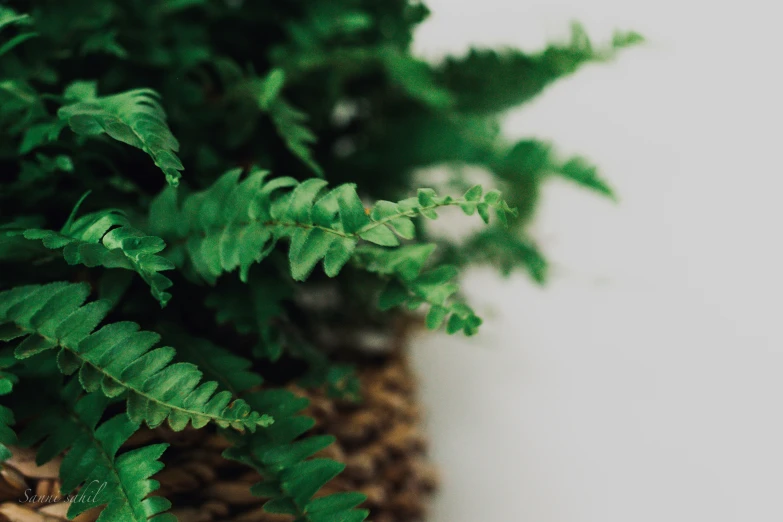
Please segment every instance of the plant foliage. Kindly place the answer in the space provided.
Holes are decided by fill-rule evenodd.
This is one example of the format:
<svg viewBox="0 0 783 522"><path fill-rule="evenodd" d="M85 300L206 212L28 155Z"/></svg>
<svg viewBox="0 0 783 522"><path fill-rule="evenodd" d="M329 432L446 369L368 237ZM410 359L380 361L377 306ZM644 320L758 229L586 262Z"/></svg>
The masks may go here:
<svg viewBox="0 0 783 522"><path fill-rule="evenodd" d="M68 449L61 466L63 494L70 495L79 484L85 484L86 491L80 491L80 502L72 502L67 516L74 517L85 511L106 504L99 517L100 522L118 521L139 522L150 520L161 522L177 520L173 515L163 513L172 505L163 497L145 497L158 488L158 484L149 478L164 466L158 459L166 448L167 444L157 444L115 455L120 447L140 426L122 413L98 424L110 400L101 394L91 394L79 398L80 385L74 378L53 397L46 396L47 401L40 406L47 412L28 425L20 435L22 442L29 445L39 443L38 461L42 463Z"/></svg>
<svg viewBox="0 0 783 522"><path fill-rule="evenodd" d="M521 268L540 282L546 278L547 261L526 231L542 182L557 175L609 197L613 192L586 158L560 158L551 145L533 140L507 141L498 129L502 113L531 100L551 83L588 63L610 60L618 50L641 41L635 33L618 33L609 45L597 46L575 25L570 43L550 45L538 53L480 48L430 64L410 52L413 31L430 13L414 0L307 0L302 2L202 0L164 2L8 0L0 8L0 360L0 461L9 458L15 445L35 446L40 464L65 453L60 472L64 492L87 491L96 480L108 486L90 503L74 503L67 516L97 507L101 521L171 520L168 501L153 494L165 444L125 451L122 444L143 424L177 430L214 424L234 443L224 456L249 465L262 477L252 492L267 499L265 510L303 522L360 522L368 516L359 493L319 495L320 488L344 469L342 464L314 456L334 441L330 435L307 436L314 420L299 414L306 402L273 384L289 380L358 398L360 390L348 364L337 363L322 342L324 328L372 324L391 329L395 316L421 309L426 327L474 336L483 321L460 296L458 280L463 267L486 262L506 274ZM437 235L427 223L448 211L479 217L487 226L458 242ZM485 186L474 184L465 166L489 172ZM301 296L338 296L320 307L309 306ZM429 175L434 166L448 173L446 184Z"/></svg>

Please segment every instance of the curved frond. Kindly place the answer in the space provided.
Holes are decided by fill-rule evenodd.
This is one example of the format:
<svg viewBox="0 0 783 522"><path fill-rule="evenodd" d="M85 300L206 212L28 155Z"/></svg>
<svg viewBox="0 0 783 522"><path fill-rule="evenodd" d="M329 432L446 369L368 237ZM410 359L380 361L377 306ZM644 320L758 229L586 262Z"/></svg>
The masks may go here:
<svg viewBox="0 0 783 522"><path fill-rule="evenodd" d="M335 441L332 435L302 437L314 424L314 419L297 414L308 402L285 390L271 390L253 394L247 398L255 406L272 407L276 417L276 423L262 432L230 435L236 445L224 452L224 457L241 462L256 469L263 479L250 489L254 494L268 499L263 508L269 513L288 514L303 522L322 522L333 520L362 522L369 515L366 509L354 509L366 499L365 495L357 493L338 493L315 499L315 494L326 484L344 470L345 465L330 459L312 457Z"/></svg>
<svg viewBox="0 0 783 522"><path fill-rule="evenodd" d="M371 246L365 246L357 249L357 264L366 270L388 278L387 282L379 297L378 305L381 310L388 310L395 307L402 306L414 311L424 304L430 305L425 322L427 328L437 330L445 323L447 333L451 334L461 331L468 336L476 334L482 321L469 306L453 298L460 288L454 280L458 274L456 267L449 265L443 265L431 270L423 270L435 248L435 244L406 245L394 250L387 250Z"/></svg>
<svg viewBox="0 0 783 522"><path fill-rule="evenodd" d="M168 445L158 444L140 448L117 455L118 450L139 427L124 414L117 415L98 425L110 400L100 394L89 394L79 399L80 388L74 379L62 391L61 400L30 423L20 435L20 441L27 446L38 444L37 463L42 464L67 451L60 466L61 488L66 498L76 499L69 508L68 517L73 518L88 510L105 505L96 522L126 521L131 522L176 522L174 515L165 513L172 504L161 496L147 496L159 488L159 483L149 478L164 467L159 458ZM79 494L72 493L80 486Z"/></svg>
<svg viewBox="0 0 783 522"><path fill-rule="evenodd" d="M17 236L30 240L41 241L44 247L51 250L61 250L64 259L70 265L80 264L89 267L101 266L107 268L120 268L137 272L150 287L152 294L164 307L172 296L166 290L173 285L171 280L160 272L173 269L174 265L167 259L158 254L166 247L162 239L147 235L131 226L127 218L117 210L107 210L88 214L72 222L68 222L59 232L43 229L3 230L4 235Z"/></svg>
<svg viewBox="0 0 783 522"><path fill-rule="evenodd" d="M470 262L484 262L493 264L505 275L512 273L515 268L521 268L527 271L530 276L536 283L543 284L547 279L550 265L533 240L518 231L505 229L498 227L489 227L470 236L466 241L466 248L471 248L476 254L470 258Z"/></svg>
<svg viewBox="0 0 783 522"><path fill-rule="evenodd" d="M183 346L189 347L181 352L186 360L199 364L207 376L236 395L242 395L255 410L268 411L275 417L275 423L262 430L251 432L227 432L226 436L236 444L224 453L224 457L241 462L257 470L264 479L250 490L255 494L269 499L264 506L268 512L293 514L302 522L352 521L360 522L366 519L368 511L353 509L365 500L365 495L354 493L339 493L316 499L312 498L324 485L344 469L345 465L329 459L311 457L334 442L334 437L327 435L306 437L306 432L314 426L314 419L297 414L307 405L308 401L286 390L278 389L255 391L261 381L260 377L248 370L251 365L249 361L207 341L182 334Z"/></svg>
<svg viewBox="0 0 783 522"><path fill-rule="evenodd" d="M59 118L67 121L75 133L84 136L108 135L114 139L140 149L147 153L164 173L169 184L175 186L179 183L183 166L176 154L180 145L167 126L165 113L159 102L159 95L153 89L135 89L108 96L98 97L94 83L78 82L66 89L66 99L70 98L73 102L60 108L57 113Z"/></svg>
<svg viewBox="0 0 783 522"><path fill-rule="evenodd" d="M435 220L439 207L457 206L467 215L477 214L489 224L491 208L502 223L507 223L507 215L516 213L501 199L499 191L484 192L480 186L474 186L461 197L439 196L431 189L419 189L417 196L397 202L379 201L366 210L353 184L345 184L324 192L327 183L319 179L310 179L301 183L291 178L275 178L267 182L265 171L256 171L240 182L241 170L236 169L225 174L209 189L191 195L180 205L173 189L167 189L151 204L150 227L153 233L168 238L174 247L168 257L177 265L187 264L196 275L213 284L221 274L239 269L241 281L247 282L250 267L270 254L279 240L286 239L290 243L288 253L291 274L295 280L305 280L320 261L327 276L334 277L356 254L358 245L365 243L386 247L400 247L400 239L414 239L415 228L412 218L420 216ZM446 300L457 291L456 285L447 282L457 274L447 267L419 276L420 271L429 254L422 259L406 259L413 250L407 247L396 250L368 249L363 251L365 262L359 264L376 273L399 276L411 299L398 299L398 305L407 300L412 309L425 302L435 305L429 324L437 329L448 315L447 331L474 334L481 321L469 308L459 303L446 304ZM374 267L380 261L389 267L387 257L395 257L397 265L419 264L415 275ZM368 262L368 256L375 257L375 263Z"/></svg>
<svg viewBox="0 0 783 522"><path fill-rule="evenodd" d="M278 98L269 103L267 110L280 136L290 151L309 167L316 175L323 177L324 173L313 157L310 146L318 140L315 135L305 124L307 120L307 115L293 106L282 98Z"/></svg>
<svg viewBox="0 0 783 522"><path fill-rule="evenodd" d="M295 280L305 280L320 261L327 276L334 277L351 258L356 247L361 241L387 247L400 246L400 238L412 239L416 233L412 218L419 216L437 218L436 209L447 206L458 206L467 214L478 212L485 221L489 221L489 209L493 207L502 221L512 211L495 190L483 195L479 187L473 187L463 198L439 197L430 189L419 189L418 196L398 202L379 201L370 209L366 209L353 184L345 184L324 192L327 184L324 180L310 179L300 183L292 178L282 177L266 181L267 171L255 171L241 181L241 169L235 169L225 174L207 190L190 195L180 205L175 191L167 189L151 204L150 229L156 235L169 239L175 249L168 256L178 265L188 262L195 273L211 284L222 274L239 269L241 280L246 281L250 266L267 257L279 240L286 239L290 242L289 257L291 272Z"/></svg>
<svg viewBox="0 0 783 522"><path fill-rule="evenodd" d="M152 348L159 340L158 334L140 330L136 323L128 322L111 323L93 331L105 316L110 305L107 301L95 301L84 304L90 289L87 285L59 282L45 285L34 285L19 287L0 293L0 326L4 328L4 340L23 339L15 349L16 358L23 359L51 349L58 349L57 361L62 372L69 375L78 371L79 380L86 391L91 392L101 390L108 398L126 394L128 414L133 421L154 427L166 422L175 430L182 430L191 422L196 429L212 422L222 427L254 430L271 422L269 416L253 411L243 399L233 399L230 392L216 392L217 382L202 382L202 373L195 365L184 363L171 363L176 351L169 347Z"/></svg>
<svg viewBox="0 0 783 522"><path fill-rule="evenodd" d="M603 48L594 47L581 25L573 24L571 42L563 44L554 44L535 54L530 54L514 49L499 51L488 49L473 49L464 57L448 58L439 69L439 79L453 94L456 99L456 107L462 111L472 113L486 113L501 112L528 101L540 93L549 85L559 79L569 75L585 64L610 60L615 56L617 51L643 41L642 36L632 32L615 34L611 43Z"/></svg>
<svg viewBox="0 0 783 522"><path fill-rule="evenodd" d="M522 199L530 196L530 188L523 180L537 181L551 175L559 176L615 200L615 194L609 185L599 175L596 167L584 158L577 156L571 157L565 160L560 159L551 145L544 142L533 140L521 140L502 152L494 162L489 165L499 176L507 181L509 190L503 192L512 204L523 203Z"/></svg>

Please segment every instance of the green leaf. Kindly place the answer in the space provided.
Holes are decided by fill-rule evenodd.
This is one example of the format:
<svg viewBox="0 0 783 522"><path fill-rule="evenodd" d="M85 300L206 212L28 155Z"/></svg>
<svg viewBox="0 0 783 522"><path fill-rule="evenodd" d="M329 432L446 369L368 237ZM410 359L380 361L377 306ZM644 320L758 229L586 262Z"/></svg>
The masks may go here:
<svg viewBox="0 0 783 522"><path fill-rule="evenodd" d="M428 329L435 330L439 329L448 314L449 310L445 307L438 305L433 305L427 314L426 319L426 325Z"/></svg>
<svg viewBox="0 0 783 522"><path fill-rule="evenodd" d="M570 160L555 170L557 174L578 184L602 194L616 200L613 190L598 176L596 167L595 167L582 158L577 157Z"/></svg>
<svg viewBox="0 0 783 522"><path fill-rule="evenodd" d="M279 448L273 449L263 454L262 459L265 465L279 466L285 468L289 467L308 458L332 444L336 440L334 436L328 435L310 437Z"/></svg>
<svg viewBox="0 0 783 522"><path fill-rule="evenodd" d="M57 347L70 352L69 356L58 357L61 369L66 373L75 372L78 358L79 380L86 391L92 392L101 389L109 397L126 392L129 417L137 422L144 422L153 427L168 419L172 428L183 429L189 420L197 428L211 421L222 427L253 430L272 423L269 417L250 410L246 402L240 399L232 400L229 392L215 394L215 383L201 382L201 374L192 364L170 364L175 352L172 348L149 349L159 340L157 335L139 330L135 323L125 322L109 324L93 332L96 325L108 312L107 304L99 302L83 304L89 288L84 284L53 283L48 285L20 287L0 293L0 323L13 323L28 336L15 351L17 358L25 358Z"/></svg>
<svg viewBox="0 0 783 522"><path fill-rule="evenodd" d="M482 198L483 190L479 187L471 188L464 198L440 197L431 189L419 189L417 197L396 202L380 201L367 210L353 184L344 184L324 193L327 183L316 178L300 182L288 177L265 180L266 172L253 171L245 179L237 169L225 173L208 189L187 196L180 205L170 190L164 191L151 205L150 230L180 247L169 251L169 259L180 268L196 274L212 285L222 274L240 268L240 281L247 282L250 267L267 257L281 240L289 241L288 262L294 281L304 281L321 261L327 277L335 277L352 258L355 265L368 271L397 278L381 293L379 303L382 310L402 305L412 310L424 303L445 307L452 314L454 305L449 302L459 287L447 281L456 275L456 268L447 266L423 273L423 268L433 251L434 245L401 245L396 233L405 238L413 238L416 229L410 218L420 215L436 217L433 209L445 206L459 206L478 210L484 219L489 219L489 208L495 208L501 219L513 212L496 191L487 192L491 204ZM275 359L281 352L279 344L271 341L258 352ZM240 324L241 331L257 331L260 336L266 336L266 328L259 329L246 317ZM357 246L359 240L388 248ZM442 323L437 307L430 322Z"/></svg>
<svg viewBox="0 0 783 522"><path fill-rule="evenodd" d="M0 46L0 56L2 56L21 44L26 41L33 38L39 36L38 33L32 32L25 33L19 34L4 42Z"/></svg>
<svg viewBox="0 0 783 522"><path fill-rule="evenodd" d="M420 188L417 193L418 201L421 206L425 207L434 206L435 204L435 192L433 189L425 188Z"/></svg>
<svg viewBox="0 0 783 522"><path fill-rule="evenodd" d="M341 221L344 230L348 233L355 233L368 223L369 219L365 212L365 209L353 185L347 184L339 187L339 191L336 194L337 200L339 204Z"/></svg>
<svg viewBox="0 0 783 522"><path fill-rule="evenodd" d="M368 497L362 493L350 492L336 493L323 497L314 499L307 504L307 512L312 515L316 514L323 515L338 513L355 507L363 503Z"/></svg>
<svg viewBox="0 0 783 522"><path fill-rule="evenodd" d="M310 148L317 139L310 129L304 125L307 119L307 114L295 108L282 98L278 97L269 101L266 108L278 132L290 151L310 168L317 175L323 178L323 171L313 157Z"/></svg>
<svg viewBox="0 0 783 522"><path fill-rule="evenodd" d="M13 25L20 26L27 26L32 25L33 19L27 14L20 14L10 8L4 6L0 6L0 30ZM4 55L28 39L38 36L38 33L32 32L22 32L0 43L0 56Z"/></svg>
<svg viewBox="0 0 783 522"><path fill-rule="evenodd" d="M375 244L382 246L392 247L400 245L399 241L393 232L385 226L381 225L363 231L358 234L360 238Z"/></svg>
<svg viewBox="0 0 783 522"><path fill-rule="evenodd" d="M172 296L166 290L172 286L172 281L159 272L174 269L174 264L159 254L166 248L165 241L153 236L148 236L131 226L126 217L114 211L104 211L88 214L76 220L74 216L87 194L85 194L74 208L63 229L59 232L37 229L23 230L22 237L32 241L40 240L47 249L62 250L63 259L70 265L82 264L89 267L102 266L108 268L120 268L134 271L149 285L152 294L163 307Z"/></svg>
<svg viewBox="0 0 783 522"><path fill-rule="evenodd" d="M613 36L612 42L612 46L616 49L627 47L640 44L645 42L644 37L638 33L631 31L629 32L616 32Z"/></svg>
<svg viewBox="0 0 783 522"><path fill-rule="evenodd" d="M167 126L165 113L159 101L159 95L152 89L136 89L109 96L97 97L93 83L88 86L82 82L71 85L66 91L65 98L75 101L60 108L57 114L60 119L68 122L74 132L81 135L94 136L105 133L117 140L144 151L164 173L169 184L175 187L179 182L183 166L175 154L180 145Z"/></svg>
<svg viewBox="0 0 783 522"><path fill-rule="evenodd" d="M637 33L616 33L611 43L601 48L594 47L583 28L578 24L573 24L571 42L551 44L543 50L533 54L514 49L505 49L498 51L490 49L472 49L463 57L447 57L436 70L437 83L450 91L454 98L454 105L463 113L481 115L500 113L531 100L552 83L573 73L581 67L592 62L601 62L613 59L619 49L640 43L643 39Z"/></svg>
<svg viewBox="0 0 783 522"><path fill-rule="evenodd" d="M285 82L285 72L279 68L275 68L262 80L258 101L259 105L262 110L268 110L271 102L276 100Z"/></svg>
<svg viewBox="0 0 783 522"><path fill-rule="evenodd" d="M326 459L313 459L295 465L285 470L281 475L282 479L281 484L283 490L290 495L296 505L304 505L319 489L336 476L345 468L344 464Z"/></svg>
<svg viewBox="0 0 783 522"><path fill-rule="evenodd" d="M361 522L365 520L369 514L369 510L355 510L347 512L343 512L332 514L331 513L325 514L317 513L308 515L309 522Z"/></svg>
<svg viewBox="0 0 783 522"><path fill-rule="evenodd" d="M172 515L162 514L171 506L168 501L160 497L156 501L146 496L158 488L158 483L149 479L164 466L158 459L168 444L159 444L132 450L117 456L118 450L139 427L121 413L98 425L109 403L107 399L97 394L79 397L78 383L71 381L58 391L57 396L49 397L48 386L44 382L41 390L47 402L42 406L43 415L28 423L20 435L20 441L26 445L35 445L39 447L36 461L40 466L65 451L65 455L59 467L63 496L71 494L77 487L81 486L77 502L72 502L68 514L70 519L87 510L103 506L98 521L120 520L131 522L145 522L149 519L173 521Z"/></svg>
<svg viewBox="0 0 783 522"><path fill-rule="evenodd" d="M489 205L486 203L480 203L475 207L482 220L487 224L490 222Z"/></svg>
<svg viewBox="0 0 783 522"><path fill-rule="evenodd" d="M263 508L267 513L278 514L288 514L295 515L299 513L298 509L292 500L287 498L280 499L272 499L264 504Z"/></svg>
<svg viewBox="0 0 783 522"><path fill-rule="evenodd" d="M306 239L302 240L301 246L293 245L289 251L289 256L291 267L291 273L293 278L298 281L302 281L306 279L320 259L324 259L336 237L321 229L313 229L302 234Z"/></svg>
<svg viewBox="0 0 783 522"><path fill-rule="evenodd" d="M56 140L66 123L58 120L53 121L31 125L24 134L19 150L19 154L26 154L36 148Z"/></svg>
<svg viewBox="0 0 783 522"><path fill-rule="evenodd" d="M356 241L348 238L343 238L332 242L330 247L324 259L324 270L327 276L332 277L336 276L350 259L356 246Z"/></svg>
<svg viewBox="0 0 783 522"><path fill-rule="evenodd" d="M479 185L475 185L467 191L463 197L466 201L475 202L480 201L483 193L483 188Z"/></svg>
<svg viewBox="0 0 783 522"><path fill-rule="evenodd" d="M452 334L457 332L461 330L465 326L465 322L462 318L455 314L450 316L446 326L447 333Z"/></svg>

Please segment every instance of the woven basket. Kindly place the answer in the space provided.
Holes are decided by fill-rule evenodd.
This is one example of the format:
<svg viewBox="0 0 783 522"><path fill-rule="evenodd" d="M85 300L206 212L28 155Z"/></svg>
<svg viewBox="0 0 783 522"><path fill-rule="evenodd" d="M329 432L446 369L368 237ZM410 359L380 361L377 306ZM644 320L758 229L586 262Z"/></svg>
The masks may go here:
<svg viewBox="0 0 783 522"><path fill-rule="evenodd" d="M436 486L435 472L426 457L426 441L420 428L421 415L415 392L415 383L403 349L397 350L362 364L358 371L364 401L357 403L329 398L323 390L305 390L292 385L290 390L311 400L305 413L317 419L313 433L328 433L337 437L337 443L326 449L322 455L346 463L346 470L326 486L320 494L359 490L369 496L364 506L370 510L373 522L413 522L424 518L427 498ZM263 499L251 495L248 488L259 479L255 472L237 463L223 459L220 454L227 446L226 441L213 431L189 429L176 433L166 428L145 429L136 433L124 446L129 449L138 445L163 441L172 444L162 457L167 466L155 477L162 484L159 493L174 503L173 512L181 522L286 522L293 519L286 515L271 515L262 510ZM57 496L59 492L59 458L41 467L35 465L33 450L12 447L13 455L0 472L0 521L23 522L64 521L69 504L64 502L28 503L19 501L32 496ZM98 515L93 510L78 517L77 522L93 522Z"/></svg>

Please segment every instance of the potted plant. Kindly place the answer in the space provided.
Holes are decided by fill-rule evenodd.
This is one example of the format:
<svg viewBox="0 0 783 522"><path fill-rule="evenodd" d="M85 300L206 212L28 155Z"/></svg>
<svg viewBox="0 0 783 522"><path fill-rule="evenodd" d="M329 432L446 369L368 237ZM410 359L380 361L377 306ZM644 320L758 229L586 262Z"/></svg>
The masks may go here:
<svg viewBox="0 0 783 522"><path fill-rule="evenodd" d="M362 521L371 513L376 522L417 520L423 515L422 498L436 483L426 461L413 385L403 349L407 327L421 319L427 328L462 335L476 335L482 321L460 297L456 277L464 266L487 262L506 274L520 268L543 282L547 264L526 231L541 181L560 175L606 195L612 193L585 159L560 159L548 144L536 141L508 142L499 131L499 116L587 62L611 59L616 49L641 41L636 33L617 34L611 44L596 49L577 25L570 43L553 45L538 53L476 49L433 65L410 54L412 32L430 13L420 2L400 0L367 1L245 2L238 0L104 1L12 0L0 7L0 389L1 520L97 520L109 522L231 520ZM436 235L425 223L449 211L482 219L487 225L459 242ZM443 183L416 173L429 166L447 166L449 175ZM481 168L490 174L484 185L473 183L464 166Z"/></svg>

